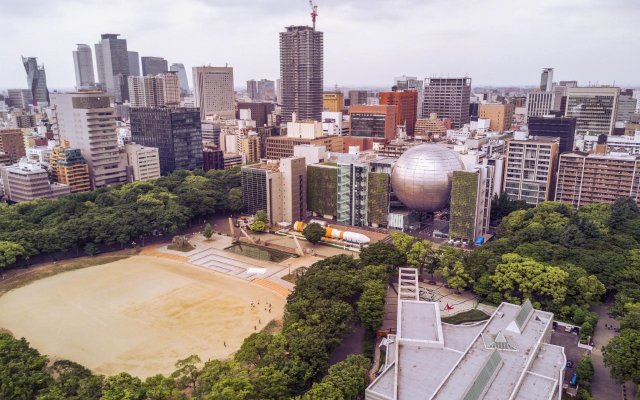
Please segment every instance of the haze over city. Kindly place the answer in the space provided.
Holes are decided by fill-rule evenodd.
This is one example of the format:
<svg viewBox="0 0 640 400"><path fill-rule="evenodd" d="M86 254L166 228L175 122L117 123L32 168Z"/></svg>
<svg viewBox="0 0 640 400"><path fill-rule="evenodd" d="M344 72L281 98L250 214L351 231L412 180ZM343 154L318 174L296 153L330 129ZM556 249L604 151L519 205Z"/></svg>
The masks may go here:
<svg viewBox="0 0 640 400"><path fill-rule="evenodd" d="M637 45L636 23L640 17L640 8L635 0L602 1L598 0L557 0L526 1L492 0L477 2L457 0L389 0L320 0L318 4L318 30L324 31L325 86L389 86L393 77L404 73L422 78L435 75L472 76L474 85L516 86L533 86L537 84L535 77L541 67L554 66L557 80L576 80L581 84L613 84L631 86L639 84L636 72L640 56L634 49ZM236 85L253 78L276 79L279 74L278 32L288 25L311 25L307 0L254 1L242 0L127 1L57 0L53 2L0 0L0 23L12 36L6 36L1 46L4 61L0 65L0 88L23 87L25 80L20 56L35 56L47 69L49 88L69 89L74 87L72 53L76 43L86 43L93 47L103 32L118 33L129 42L129 50L138 51L141 56L159 56L185 65L189 71L192 66L209 64L219 66L228 64L234 68Z"/></svg>

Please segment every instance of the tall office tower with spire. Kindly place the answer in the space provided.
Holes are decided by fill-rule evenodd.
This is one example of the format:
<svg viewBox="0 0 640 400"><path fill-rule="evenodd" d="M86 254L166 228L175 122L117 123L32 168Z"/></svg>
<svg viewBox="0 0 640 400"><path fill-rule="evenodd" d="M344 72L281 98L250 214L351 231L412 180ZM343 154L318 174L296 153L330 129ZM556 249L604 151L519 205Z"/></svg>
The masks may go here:
<svg viewBox="0 0 640 400"><path fill-rule="evenodd" d="M45 69L43 65L37 65L37 57L22 57L22 61L27 75L28 87L32 95L33 102L49 102L49 92L47 88Z"/></svg>
<svg viewBox="0 0 640 400"><path fill-rule="evenodd" d="M425 82L423 108L423 115L430 115L435 112L439 118L450 118L452 123L452 128L457 129L470 122L470 117L469 113L471 78L465 77L463 78L426 78Z"/></svg>
<svg viewBox="0 0 640 400"><path fill-rule="evenodd" d="M169 71L168 64L165 58L159 57L141 57L142 74L143 76L150 75L155 75L167 72Z"/></svg>
<svg viewBox="0 0 640 400"><path fill-rule="evenodd" d="M200 67L193 67L193 77L195 104L200 110L202 120L212 116L217 115L224 119L231 119L235 118L235 109L234 105L235 95L233 84L233 68L229 67L219 67L204 66Z"/></svg>
<svg viewBox="0 0 640 400"><path fill-rule="evenodd" d="M73 53L76 81L76 87L78 90L95 88L95 78L94 74L92 52L91 47L86 44L77 44L77 49Z"/></svg>
<svg viewBox="0 0 640 400"><path fill-rule="evenodd" d="M118 38L119 34L102 34L100 43L95 44L96 57L98 74L99 81L104 89L110 94L114 96L116 104L128 100L127 85L127 76L130 75L129 62L129 57L126 40Z"/></svg>
<svg viewBox="0 0 640 400"><path fill-rule="evenodd" d="M173 63L170 67L170 71L177 72L178 79L181 92L186 95L190 92L187 75L186 70L183 63Z"/></svg>
<svg viewBox="0 0 640 400"><path fill-rule="evenodd" d="M134 51L128 51L129 70L129 74L132 76L141 76L140 64L139 53Z"/></svg>
<svg viewBox="0 0 640 400"><path fill-rule="evenodd" d="M542 91L546 91L548 92L552 90L553 86L553 75L554 69L552 68L543 68L541 75L540 86L540 90Z"/></svg>
<svg viewBox="0 0 640 400"><path fill-rule="evenodd" d="M298 120L311 120L320 121L323 108L323 33L307 26L289 26L285 32L280 32L280 65L282 89L281 88L282 98L277 100L282 104L282 122L292 122L292 114L296 113Z"/></svg>

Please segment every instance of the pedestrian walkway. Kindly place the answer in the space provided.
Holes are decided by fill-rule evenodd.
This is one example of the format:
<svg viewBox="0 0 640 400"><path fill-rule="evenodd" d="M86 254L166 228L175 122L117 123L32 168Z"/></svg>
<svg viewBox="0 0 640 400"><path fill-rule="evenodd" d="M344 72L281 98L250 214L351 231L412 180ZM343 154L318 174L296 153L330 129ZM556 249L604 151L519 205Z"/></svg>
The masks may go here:
<svg viewBox="0 0 640 400"><path fill-rule="evenodd" d="M292 291L270 280L259 278L255 278L251 283L261 286L270 290L286 298L290 293Z"/></svg>
<svg viewBox="0 0 640 400"><path fill-rule="evenodd" d="M591 387L592 395L594 399L623 399L622 386L611 377L609 369L604 365L602 349L616 334L615 331L606 328L604 324L617 326L620 324L608 315L608 309L605 304L593 306L592 310L598 314L599 318L598 322L594 330L594 337L595 345L592 351L592 359L594 367L594 375Z"/></svg>
<svg viewBox="0 0 640 400"><path fill-rule="evenodd" d="M157 246L149 246L141 249L140 255L160 257L177 261L184 262L188 262L188 257L170 253L159 251Z"/></svg>

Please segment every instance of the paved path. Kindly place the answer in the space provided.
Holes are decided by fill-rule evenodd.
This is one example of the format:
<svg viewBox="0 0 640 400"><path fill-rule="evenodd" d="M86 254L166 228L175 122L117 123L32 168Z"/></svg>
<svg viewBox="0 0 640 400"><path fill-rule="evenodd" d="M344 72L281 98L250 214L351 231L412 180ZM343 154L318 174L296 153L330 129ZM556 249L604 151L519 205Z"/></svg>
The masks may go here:
<svg viewBox="0 0 640 400"><path fill-rule="evenodd" d="M611 377L609 369L604 365L602 353L602 347L608 343L616 334L614 330L610 330L605 327L605 324L618 326L618 322L608 316L608 308L603 304L593 306L592 310L598 314L599 319L594 332L594 338L595 346L592 352L592 359L595 371L591 389L593 398L598 400L603 399L610 399L612 400L623 399L622 390L622 386Z"/></svg>

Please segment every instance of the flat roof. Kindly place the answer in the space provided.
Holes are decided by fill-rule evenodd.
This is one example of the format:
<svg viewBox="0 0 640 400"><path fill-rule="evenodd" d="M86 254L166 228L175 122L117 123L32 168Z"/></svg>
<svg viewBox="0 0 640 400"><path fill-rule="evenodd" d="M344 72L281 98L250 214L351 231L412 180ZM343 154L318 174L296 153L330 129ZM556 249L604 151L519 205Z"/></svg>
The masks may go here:
<svg viewBox="0 0 640 400"><path fill-rule="evenodd" d="M438 329L440 322L437 317L439 312L437 303L417 301L401 301L400 305L401 309L402 317L400 322L402 339L429 341L435 341L439 340Z"/></svg>

